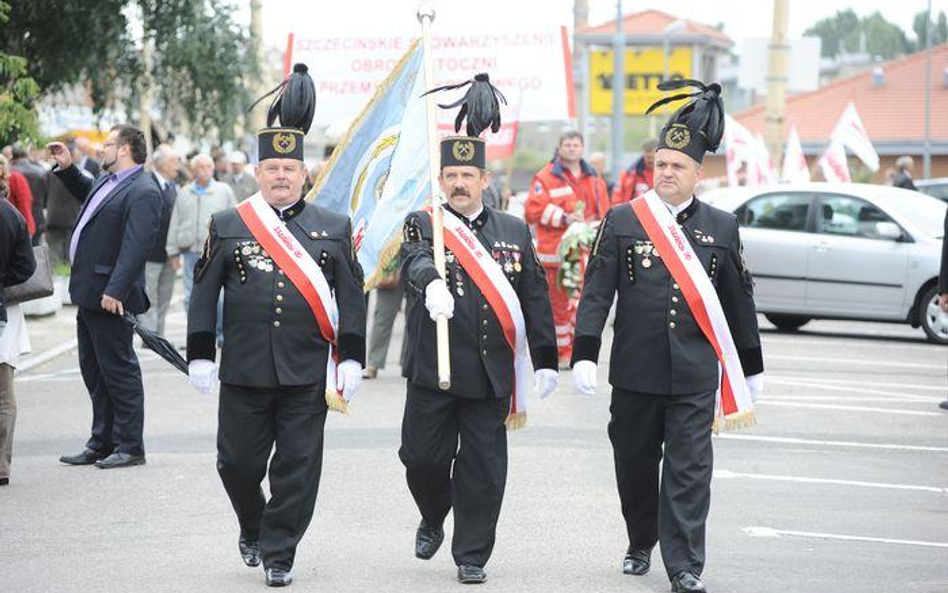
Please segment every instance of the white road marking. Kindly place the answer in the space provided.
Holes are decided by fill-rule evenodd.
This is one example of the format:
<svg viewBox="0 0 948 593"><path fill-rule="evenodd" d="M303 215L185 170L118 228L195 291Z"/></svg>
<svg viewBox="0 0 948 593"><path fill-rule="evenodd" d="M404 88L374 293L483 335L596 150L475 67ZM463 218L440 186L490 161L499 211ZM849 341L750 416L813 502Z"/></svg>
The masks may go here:
<svg viewBox="0 0 948 593"><path fill-rule="evenodd" d="M808 439L759 435L725 433L713 436L715 439L765 442L798 445L809 445L862 448L894 450L935 452L942 453L948 453L948 447L909 445L889 443L875 443Z"/></svg>
<svg viewBox="0 0 948 593"><path fill-rule="evenodd" d="M948 392L948 383L940 385L924 384L916 384L870 381L849 380L849 379L814 378L809 376L788 376L778 375L774 376L767 374L766 378L768 382L780 380L787 381L791 381L818 382L819 384L867 386L874 387L896 387L904 389L937 391L943 393Z"/></svg>
<svg viewBox="0 0 948 593"><path fill-rule="evenodd" d="M764 345L813 346L833 347L846 346L852 348L863 347L871 351L876 351L880 343L862 339L856 339L846 336L828 336L818 339L792 338L776 338L773 334L762 333L761 337ZM874 339L891 340L883 346L888 350L894 348L918 351L928 351L935 352L942 346L919 339L917 343L909 343L892 340L894 338L903 339L905 336L866 335Z"/></svg>
<svg viewBox="0 0 948 593"><path fill-rule="evenodd" d="M893 361L885 359L878 359L864 358L858 359L811 356L807 356L775 354L776 355L765 355L765 360L780 360L821 363L846 364L868 366L880 366L900 368L923 369L946 371L946 364L913 363Z"/></svg>
<svg viewBox="0 0 948 593"><path fill-rule="evenodd" d="M886 483L819 478L800 476L789 476L735 472L727 470L714 470L713 475L714 479L737 479L741 478L772 481L791 482L848 486L883 489L908 490L928 492L943 494L948 493L948 488L916 485Z"/></svg>
<svg viewBox="0 0 948 593"><path fill-rule="evenodd" d="M26 372L33 368L61 355L77 347L77 339L74 338L36 355L26 359L15 368L15 375Z"/></svg>
<svg viewBox="0 0 948 593"><path fill-rule="evenodd" d="M790 407L812 409L865 412L898 415L925 416L940 416L945 415L941 412L935 411L929 411L909 410L893 408L882 408L863 406L854 406L827 404L807 403L763 398L754 405L760 406L763 405L767 406Z"/></svg>
<svg viewBox="0 0 948 593"><path fill-rule="evenodd" d="M851 541L905 545L909 545L927 547L948 548L948 543L913 540L908 540L825 533L775 529L767 527L755 526L741 528L748 535L752 537L777 538L784 536Z"/></svg>
<svg viewBox="0 0 948 593"><path fill-rule="evenodd" d="M778 379L776 378L769 381L777 384L792 385L829 391L833 391L849 393L857 392L863 394L869 394L880 395L911 399L917 397L916 395L900 392L873 389L861 388L857 389L843 386L822 384L819 380L796 380Z"/></svg>
<svg viewBox="0 0 948 593"><path fill-rule="evenodd" d="M858 403L877 402L903 404L919 404L927 406L944 400L944 398L929 396L914 396L910 399L907 397L886 397L878 396L872 397L850 396L839 396L831 394L825 395L798 395L786 393L772 393L769 389L764 399L773 398L786 401L817 402L860 402Z"/></svg>

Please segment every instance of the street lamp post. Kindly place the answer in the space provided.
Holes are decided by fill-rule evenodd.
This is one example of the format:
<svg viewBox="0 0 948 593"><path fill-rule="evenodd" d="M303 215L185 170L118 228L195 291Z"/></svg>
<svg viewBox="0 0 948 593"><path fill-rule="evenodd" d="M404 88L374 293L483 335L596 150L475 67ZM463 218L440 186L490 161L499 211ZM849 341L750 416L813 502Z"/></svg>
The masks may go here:
<svg viewBox="0 0 948 593"><path fill-rule="evenodd" d="M624 109L625 74L624 59L625 45L624 26L621 0L616 1L616 28L613 40L614 69L613 76L613 105L611 137L611 173L614 183L618 180L621 170L621 161L624 147L623 136Z"/></svg>

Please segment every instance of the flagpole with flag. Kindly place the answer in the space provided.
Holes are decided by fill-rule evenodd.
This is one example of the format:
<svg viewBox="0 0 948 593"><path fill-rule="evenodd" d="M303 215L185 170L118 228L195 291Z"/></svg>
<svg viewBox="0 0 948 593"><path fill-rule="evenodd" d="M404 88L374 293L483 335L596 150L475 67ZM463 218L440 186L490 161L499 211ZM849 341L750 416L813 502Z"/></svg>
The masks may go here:
<svg viewBox="0 0 948 593"><path fill-rule="evenodd" d="M441 278L445 279L445 258L440 184L438 178L440 158L437 125L437 108L434 94L426 94L426 104L429 154L430 167L431 209L433 248L435 266ZM448 325L448 318L443 313L436 318L437 355L439 386L442 390L450 390L451 382ZM431 25L435 17L435 11L428 2L423 2L418 9L417 16L422 28L423 50L423 59L426 85L428 90L435 88L433 62L431 52Z"/></svg>

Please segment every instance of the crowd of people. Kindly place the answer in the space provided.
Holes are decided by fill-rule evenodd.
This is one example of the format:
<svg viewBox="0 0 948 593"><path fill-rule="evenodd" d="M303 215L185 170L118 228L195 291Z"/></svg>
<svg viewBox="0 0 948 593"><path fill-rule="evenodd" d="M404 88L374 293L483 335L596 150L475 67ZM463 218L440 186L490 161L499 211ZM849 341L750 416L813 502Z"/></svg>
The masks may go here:
<svg viewBox="0 0 948 593"><path fill-rule="evenodd" d="M541 400L555 391L562 369L571 369L576 391L595 396L603 331L617 300L609 379L612 388L609 425L619 496L629 542L620 565L629 576L649 573L653 548L658 545L674 593L701 593L712 469L711 430L752 425L764 370L750 271L744 266L737 220L695 197L705 154L716 150L722 135L723 106L718 85L700 86L669 122L611 188L603 176L602 154L586 160L583 135L574 131L561 135L552 159L533 177L521 218L503 212L510 188L495 189L486 166L486 142L479 136L500 113L473 113L491 102L466 101L467 133L440 140L439 184L447 200L442 209L411 212L404 221L401 250L377 290L374 328L367 333L367 301L350 218L304 198L320 172L303 161L303 141L312 121L314 88L305 66L297 64L277 99L284 102L278 126L259 130L254 170L245 153L201 152L181 158L171 145L159 144L149 155L144 133L130 124L114 125L100 147L86 141L52 141L42 151L13 145L0 160L0 279L4 288L25 282L36 266L32 248L46 246L58 265L69 264L81 375L92 404L91 434L80 451L60 457L61 463L111 469L145 465L143 378L133 343L135 324L163 334L177 275L183 276L188 379L193 388L207 395L219 384L217 470L237 517L239 555L247 566L263 566L267 586L290 585L296 551L314 512L321 475L324 427L330 410L345 410L366 378L375 378L385 362L393 321L405 301L405 336L400 360L407 387L398 456L420 517L413 554L428 561L443 545L445 516L455 514L451 551L461 584L485 583L507 480L507 433L526 424L528 384ZM8 485L14 420L13 367L28 343L22 312L0 294L0 485ZM584 273L578 287L562 284L563 240L575 225L596 231L583 256ZM472 80L472 95L495 93L486 76ZM444 262L433 252L443 232ZM438 365L447 357L451 377ZM260 487L268 476L269 499ZM436 328L450 322L448 335Z"/></svg>

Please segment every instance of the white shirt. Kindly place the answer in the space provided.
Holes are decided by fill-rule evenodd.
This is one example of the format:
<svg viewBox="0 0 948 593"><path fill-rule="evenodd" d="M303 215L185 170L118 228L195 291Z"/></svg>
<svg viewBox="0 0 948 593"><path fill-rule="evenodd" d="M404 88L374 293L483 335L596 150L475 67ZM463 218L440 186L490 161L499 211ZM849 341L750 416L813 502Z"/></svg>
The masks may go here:
<svg viewBox="0 0 948 593"><path fill-rule="evenodd" d="M482 204L478 210L470 215L465 215L468 221L472 221L476 220L478 216L480 216L484 209L483 204Z"/></svg>
<svg viewBox="0 0 948 593"><path fill-rule="evenodd" d="M7 324L0 338L0 363L15 367L19 356L30 351L30 343L25 318L18 303L7 307L7 313L8 319Z"/></svg>
<svg viewBox="0 0 948 593"><path fill-rule="evenodd" d="M161 191L164 192L170 182L170 181L166 179L157 171L153 171L154 175L158 181Z"/></svg>
<svg viewBox="0 0 948 593"><path fill-rule="evenodd" d="M675 218L678 214L686 209L690 206L694 199L693 195L687 200L683 203L677 206L671 204L663 200L664 204Z"/></svg>

